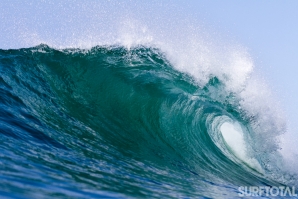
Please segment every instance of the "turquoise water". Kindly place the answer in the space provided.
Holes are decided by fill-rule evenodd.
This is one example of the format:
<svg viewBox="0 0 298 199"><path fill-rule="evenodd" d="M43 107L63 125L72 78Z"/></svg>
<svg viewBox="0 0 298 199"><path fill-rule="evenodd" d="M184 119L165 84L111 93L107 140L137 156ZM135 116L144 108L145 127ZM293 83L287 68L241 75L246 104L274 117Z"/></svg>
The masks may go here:
<svg viewBox="0 0 298 199"><path fill-rule="evenodd" d="M278 166L279 158L275 144L267 144L272 140L267 137L265 142L257 133L259 117L242 108L242 100L237 93L227 88L227 82L216 76L209 75L207 84L201 86L191 75L176 70L161 49L140 46L129 49L119 46L96 46L89 50L79 49L56 50L45 45L30 48L11 50L0 50L0 151L0 195L15 198L62 198L66 197L77 198L145 198L229 198L238 197L238 186L274 186L291 184L294 176L282 173ZM261 142L266 149L258 148Z"/></svg>

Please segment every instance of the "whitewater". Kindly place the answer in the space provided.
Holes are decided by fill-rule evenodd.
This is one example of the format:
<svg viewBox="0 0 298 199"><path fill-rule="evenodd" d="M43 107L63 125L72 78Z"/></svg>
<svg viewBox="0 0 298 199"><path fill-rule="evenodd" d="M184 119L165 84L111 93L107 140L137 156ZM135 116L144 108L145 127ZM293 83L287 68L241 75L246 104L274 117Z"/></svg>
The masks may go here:
<svg viewBox="0 0 298 199"><path fill-rule="evenodd" d="M133 13L122 3L113 3L113 10L104 12L108 4L95 2L86 4L69 2L58 4L56 10L43 10L41 4L50 5L50 0L42 3L31 4L31 8L48 16L44 23L52 23L53 16L66 8L78 12L76 16L64 16L64 21L54 25L53 29L36 27L33 22L40 19L23 18L23 25L6 26L5 31L14 33L9 35L6 43L2 43L0 51L0 152L0 196L11 198L145 198L239 198L239 187L250 186L298 186L295 170L295 162L283 150L282 139L287 130L287 122L282 109L267 83L255 70L256 66L247 49L230 41L226 42L219 36L206 30L196 22L182 15L177 8L153 2L154 8L148 9L139 8ZM13 22L6 10L2 10L1 18L8 24ZM176 10L175 20L165 17ZM13 39L18 42L12 44L8 43ZM156 7L165 9L161 13Z"/></svg>

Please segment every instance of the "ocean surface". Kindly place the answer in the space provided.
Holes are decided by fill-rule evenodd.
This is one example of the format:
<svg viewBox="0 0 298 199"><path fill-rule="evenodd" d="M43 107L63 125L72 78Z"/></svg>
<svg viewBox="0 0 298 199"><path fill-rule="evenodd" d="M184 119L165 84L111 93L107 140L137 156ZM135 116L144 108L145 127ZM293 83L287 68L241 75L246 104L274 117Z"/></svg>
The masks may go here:
<svg viewBox="0 0 298 199"><path fill-rule="evenodd" d="M283 126L276 122L270 108L266 107L267 102L253 97L261 94L257 91L251 93L258 85L252 89L244 81L238 88L231 74L216 70L207 74L197 73L204 81L193 76L190 69L177 68L163 49L142 45L129 48L119 45L111 45L95 46L89 49L70 48L66 49L56 49L43 44L33 47L0 51L0 195L5 198L238 198L239 186L293 186L298 178L283 169L283 158L278 151L279 147L276 137L284 131Z"/></svg>

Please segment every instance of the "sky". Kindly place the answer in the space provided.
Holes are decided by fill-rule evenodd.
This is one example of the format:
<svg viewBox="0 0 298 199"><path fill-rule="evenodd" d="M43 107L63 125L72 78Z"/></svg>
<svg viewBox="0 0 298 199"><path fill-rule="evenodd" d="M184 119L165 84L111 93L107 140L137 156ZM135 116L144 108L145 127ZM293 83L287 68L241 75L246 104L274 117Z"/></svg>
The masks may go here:
<svg viewBox="0 0 298 199"><path fill-rule="evenodd" d="M82 38L86 34L92 41L93 31L100 35L100 31L109 32L114 31L110 24L119 15L129 15L134 12L138 13L137 16L146 15L155 20L156 15L165 19L165 23L176 23L170 18L182 17L194 19L208 30L207 32L217 35L228 42L235 42L248 49L255 64L255 70L261 74L268 83L277 99L280 103L289 119L290 135L296 135L298 139L298 129L295 124L298 110L297 100L298 96L297 76L298 70L298 1L291 0L285 1L278 1L274 0L268 1L261 0L239 1L234 0L224 1L207 0L185 1L179 0L173 1L169 0L159 1L103 1L95 0L83 1L75 0L71 1L45 0L38 1L30 0L1 0L0 5L0 48L6 49L10 48L29 47L34 40L47 43L53 37L59 42L72 42L71 38ZM154 5L154 10L148 8Z"/></svg>

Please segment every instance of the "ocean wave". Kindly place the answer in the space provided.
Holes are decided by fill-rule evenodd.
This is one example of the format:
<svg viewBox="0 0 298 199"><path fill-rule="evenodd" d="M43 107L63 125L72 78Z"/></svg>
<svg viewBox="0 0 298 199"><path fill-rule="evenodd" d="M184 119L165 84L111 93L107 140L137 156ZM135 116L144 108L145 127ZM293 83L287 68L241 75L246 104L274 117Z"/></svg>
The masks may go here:
<svg viewBox="0 0 298 199"><path fill-rule="evenodd" d="M274 110L265 103L259 95L251 96L256 81L245 77L250 69L235 73L227 70L205 70L199 67L195 72L180 62L167 51L153 47L140 45L128 48L119 45L94 47L88 50L80 49L53 49L44 44L33 48L0 51L1 121L0 145L2 152L1 158L2 166L1 179L3 185L0 189L4 195L10 193L26 195L32 197L42 196L102 197L144 197L149 195L153 197L188 197L203 196L208 197L237 196L239 186L260 185L289 185L295 183L295 176L282 171L282 158L279 154L277 138L284 130L283 122L273 115Z"/></svg>

